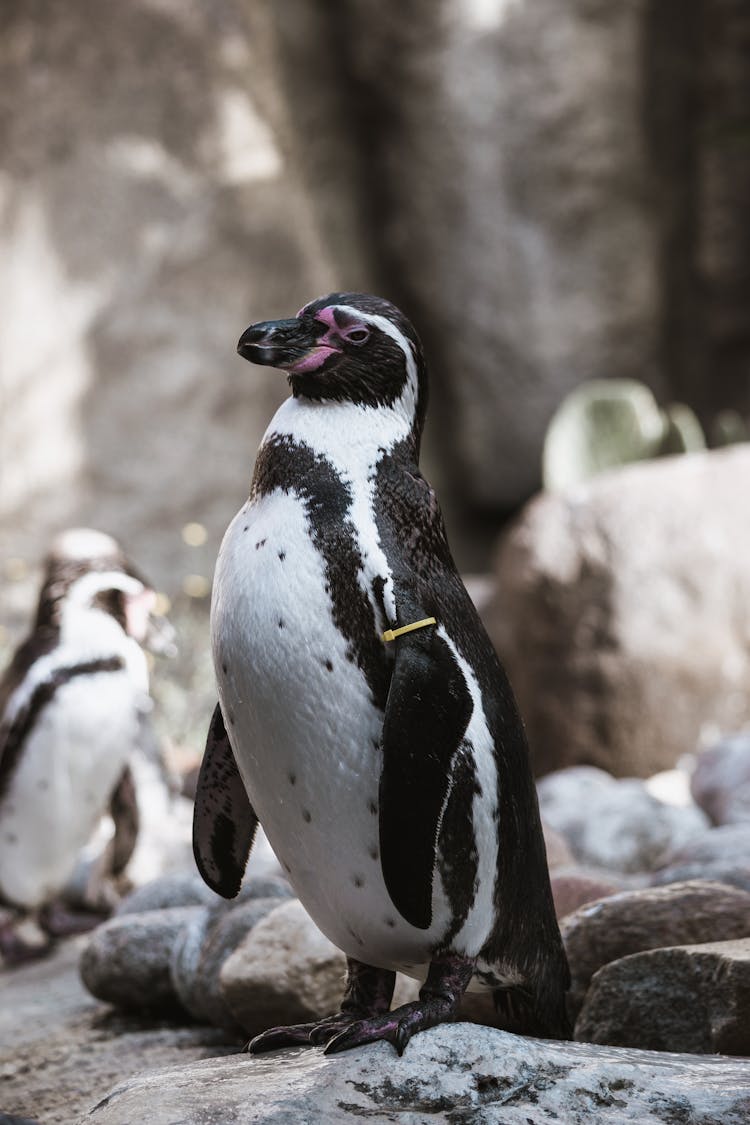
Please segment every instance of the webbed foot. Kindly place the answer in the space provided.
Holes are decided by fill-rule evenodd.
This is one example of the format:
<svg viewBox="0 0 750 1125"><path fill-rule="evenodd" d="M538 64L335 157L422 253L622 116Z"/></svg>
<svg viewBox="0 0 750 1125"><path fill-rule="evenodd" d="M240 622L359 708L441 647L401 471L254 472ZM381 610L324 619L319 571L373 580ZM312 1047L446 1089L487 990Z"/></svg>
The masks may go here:
<svg viewBox="0 0 750 1125"><path fill-rule="evenodd" d="M325 1054L333 1054L379 1040L390 1042L400 1056L414 1034L455 1018L463 995L473 973L474 961L457 955L446 955L432 960L426 982L420 991L420 999L376 1017L359 1020L335 1034L327 1043Z"/></svg>
<svg viewBox="0 0 750 1125"><path fill-rule="evenodd" d="M345 1032L349 1027L388 1012L395 983L395 973L370 966L352 959L348 959L348 972L345 996L339 1012L313 1022L272 1028L256 1036L248 1043L246 1050L254 1055L286 1047L305 1045L323 1045Z"/></svg>

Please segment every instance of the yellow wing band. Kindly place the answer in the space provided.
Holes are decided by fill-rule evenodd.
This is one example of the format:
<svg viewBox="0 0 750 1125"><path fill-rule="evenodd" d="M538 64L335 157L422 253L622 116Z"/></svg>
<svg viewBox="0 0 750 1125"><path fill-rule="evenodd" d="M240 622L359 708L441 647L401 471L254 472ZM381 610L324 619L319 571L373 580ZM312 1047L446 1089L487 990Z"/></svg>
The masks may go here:
<svg viewBox="0 0 750 1125"><path fill-rule="evenodd" d="M435 617L429 617L396 629L395 630L389 629L382 634L382 638L384 642L391 642L401 635L423 628L427 626L437 624Z"/></svg>

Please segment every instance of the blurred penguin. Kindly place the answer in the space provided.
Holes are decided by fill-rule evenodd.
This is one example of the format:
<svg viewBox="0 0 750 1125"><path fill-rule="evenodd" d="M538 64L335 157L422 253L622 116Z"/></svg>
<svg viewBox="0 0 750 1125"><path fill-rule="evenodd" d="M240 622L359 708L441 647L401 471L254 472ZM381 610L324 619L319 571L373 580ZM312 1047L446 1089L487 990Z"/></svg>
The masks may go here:
<svg viewBox="0 0 750 1125"><path fill-rule="evenodd" d="M107 853L108 877L122 874L134 850L139 826L135 790L129 762L138 750L153 753L154 739L148 718L151 706L146 648L167 654L173 647L171 625L155 615L156 593L128 561L115 539L92 529L73 529L60 534L51 546L32 631L16 652L0 683L0 905L0 958L9 964L38 954L56 936L90 927L96 919L71 912L61 904L60 895L73 874L81 852L104 815L110 814L115 828Z"/></svg>

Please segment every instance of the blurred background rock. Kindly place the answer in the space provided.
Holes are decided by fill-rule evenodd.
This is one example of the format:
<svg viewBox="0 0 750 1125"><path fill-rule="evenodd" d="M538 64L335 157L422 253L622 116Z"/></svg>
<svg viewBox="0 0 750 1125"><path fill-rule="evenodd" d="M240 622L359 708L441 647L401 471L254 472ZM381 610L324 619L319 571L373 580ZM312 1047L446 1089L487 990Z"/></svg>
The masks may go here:
<svg viewBox="0 0 750 1125"><path fill-rule="evenodd" d="M434 379L425 464L441 495L457 560L465 571L487 571L494 565L496 537L540 486L544 431L567 395L586 380L639 380L663 407L675 400L691 409L707 435L750 412L750 9L739 0L406 0L393 9L372 0L319 4L303 0L131 0L126 4L7 0L2 9L0 116L0 567L0 643L17 641L33 602L35 567L58 528L84 523L113 533L169 597L183 640L181 666L154 684L166 731L176 744L199 747L213 694L204 627L212 569L222 531L245 497L255 450L273 409L288 392L283 374L241 365L234 344L248 322L292 313L309 298L333 289L373 289L403 306L422 334ZM575 709L587 731L579 739L568 722L558 765L581 760L641 774L652 751L656 768L673 760L675 740L688 752L703 720L683 722L663 753L652 722L634 756L592 752L592 739L607 741L607 723L585 701ZM523 664L524 640L507 597L495 600L493 634L510 666ZM732 726L750 718L743 660L750 643L742 624L733 633ZM584 678L597 679L596 635L614 650L610 626L588 633ZM531 720L538 761L550 769L549 722ZM677 569L679 591L719 576ZM590 615L597 616L596 589L620 589L607 578L584 589ZM520 683L523 707L539 693L541 680ZM564 675L551 714L574 696ZM734 550L713 538L712 567ZM629 714L638 713L640 696L623 690ZM679 552L679 533L672 529L664 550ZM514 554L504 547L499 566L505 576ZM691 696L690 670L675 681ZM749 468L736 462L738 490ZM665 563L655 549L648 573ZM600 502L617 510L618 491ZM707 707L712 724L727 710Z"/></svg>

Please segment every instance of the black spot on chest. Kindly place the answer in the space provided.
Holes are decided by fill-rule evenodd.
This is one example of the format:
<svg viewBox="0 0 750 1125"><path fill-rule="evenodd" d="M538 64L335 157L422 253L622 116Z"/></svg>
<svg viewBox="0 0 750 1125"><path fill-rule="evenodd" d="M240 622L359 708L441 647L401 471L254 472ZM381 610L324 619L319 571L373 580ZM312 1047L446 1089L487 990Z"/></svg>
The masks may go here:
<svg viewBox="0 0 750 1125"><path fill-rule="evenodd" d="M251 500L268 495L278 489L296 494L303 503L313 544L323 557L326 590L331 600L334 623L347 642L347 658L358 666L365 676L375 704L381 709L385 708L390 678L390 666L379 636L372 605L359 580L364 564L350 512L352 504L352 489L339 475L331 463L304 443L295 441L287 435L276 435L267 441L260 452L256 463L251 492Z"/></svg>

